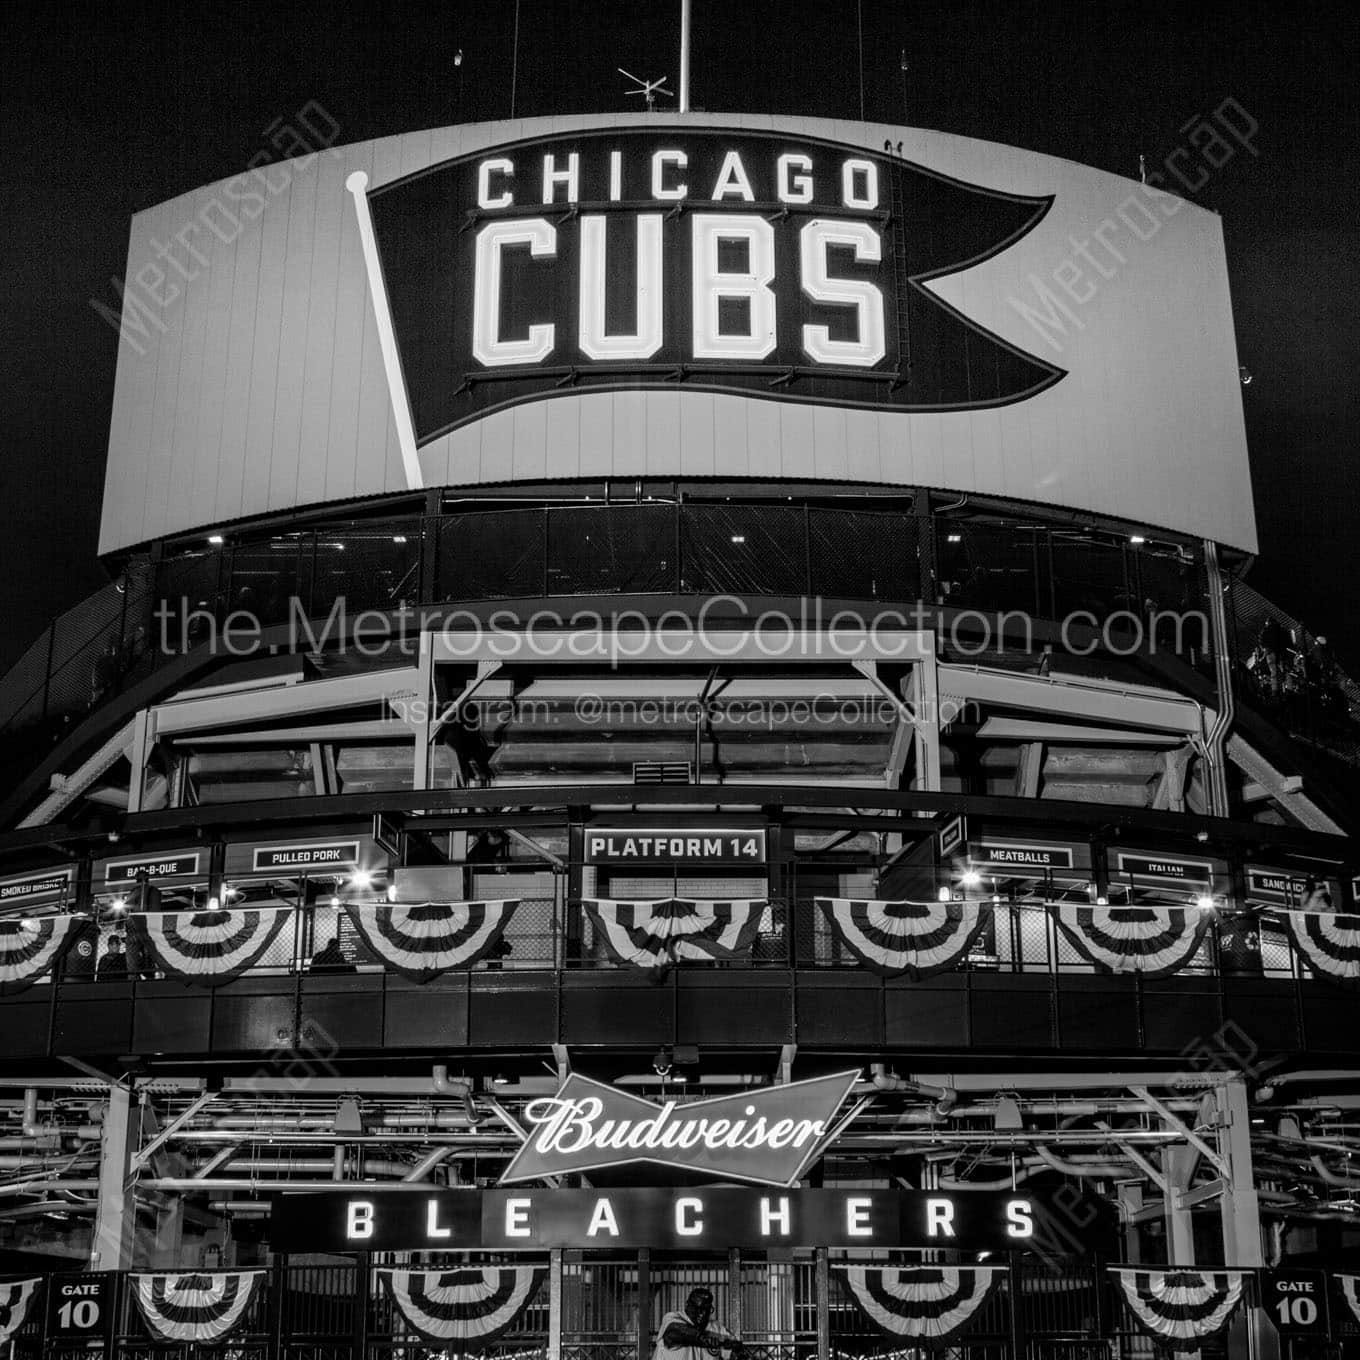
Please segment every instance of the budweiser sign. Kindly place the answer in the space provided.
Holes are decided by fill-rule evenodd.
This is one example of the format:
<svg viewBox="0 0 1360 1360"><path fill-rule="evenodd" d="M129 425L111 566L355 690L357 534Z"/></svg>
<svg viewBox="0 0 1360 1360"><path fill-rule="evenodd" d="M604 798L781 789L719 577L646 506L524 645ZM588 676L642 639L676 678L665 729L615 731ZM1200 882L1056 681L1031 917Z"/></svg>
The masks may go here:
<svg viewBox="0 0 1360 1360"><path fill-rule="evenodd" d="M855 1071L683 1103L669 1099L660 1104L572 1073L554 1096L532 1100L523 1113L531 1128L522 1147L500 1180L506 1183L645 1162L724 1179L782 1186L792 1185L825 1144L835 1116L860 1074Z"/></svg>

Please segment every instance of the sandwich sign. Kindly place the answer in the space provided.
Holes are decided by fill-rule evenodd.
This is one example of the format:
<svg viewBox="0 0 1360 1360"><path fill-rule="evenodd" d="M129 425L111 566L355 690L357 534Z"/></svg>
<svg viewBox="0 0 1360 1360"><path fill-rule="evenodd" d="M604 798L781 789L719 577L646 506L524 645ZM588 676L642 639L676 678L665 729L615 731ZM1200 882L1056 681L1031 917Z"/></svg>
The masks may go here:
<svg viewBox="0 0 1360 1360"><path fill-rule="evenodd" d="M660 1104L573 1073L566 1078L555 1096L529 1101L522 1114L531 1127L526 1140L501 1177L502 1184L647 1162L713 1177L777 1186L791 1186L828 1141L836 1114L860 1075L855 1071L683 1103L668 1099Z"/></svg>
<svg viewBox="0 0 1360 1360"><path fill-rule="evenodd" d="M376 258L366 256L375 297L386 295L416 447L499 407L587 390L679 387L822 404L921 412L989 408L1023 400L1058 382L1064 372L976 325L922 285L968 268L1008 248L1041 221L1053 200L982 189L904 160L814 138L757 132L672 127L585 132L499 146L439 164L366 193ZM367 178L359 175L350 191L362 196Z"/></svg>

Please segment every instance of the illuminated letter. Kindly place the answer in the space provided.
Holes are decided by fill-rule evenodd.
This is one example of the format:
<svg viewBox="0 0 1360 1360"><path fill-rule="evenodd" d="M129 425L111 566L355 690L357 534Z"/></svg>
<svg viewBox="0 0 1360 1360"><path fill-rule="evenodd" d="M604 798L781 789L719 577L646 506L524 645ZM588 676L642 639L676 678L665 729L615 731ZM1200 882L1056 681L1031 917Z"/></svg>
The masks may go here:
<svg viewBox="0 0 1360 1360"><path fill-rule="evenodd" d="M374 1205L368 1201L351 1201L348 1205L346 1236L349 1240L365 1239L372 1238L374 1231Z"/></svg>
<svg viewBox="0 0 1360 1360"><path fill-rule="evenodd" d="M448 1227L439 1227L438 1222L438 1201L430 1198L427 1205L427 1237L435 1239L446 1239L452 1237L452 1229Z"/></svg>
<svg viewBox="0 0 1360 1360"><path fill-rule="evenodd" d="M526 1238L531 1236L531 1230L528 1224L528 1213L532 1203L531 1198L508 1198L505 1203L505 1237Z"/></svg>
<svg viewBox="0 0 1360 1360"><path fill-rule="evenodd" d="M702 1220L698 1215L703 1209L703 1200L697 1197L682 1197L676 1200L674 1211L675 1217L675 1230L678 1236L694 1237L702 1235L704 1230Z"/></svg>
<svg viewBox="0 0 1360 1360"><path fill-rule="evenodd" d="M805 173L792 177L789 171L795 167L805 172L812 170L812 160L804 155L789 153L779 157L777 161L777 197L782 203L803 204L811 202L813 195L813 184L809 173Z"/></svg>
<svg viewBox="0 0 1360 1360"><path fill-rule="evenodd" d="M579 347L589 357L596 360L645 359L656 353L663 341L662 216L658 212L637 216L636 303L636 326L634 334L605 334L607 261L605 216L592 214L581 217L579 326Z"/></svg>
<svg viewBox="0 0 1360 1360"><path fill-rule="evenodd" d="M567 187L567 203L575 203L579 196L579 152L570 152L567 157L567 170L557 170L554 156L550 154L544 156L542 202L547 205L554 202L556 185L563 184Z"/></svg>
<svg viewBox="0 0 1360 1360"><path fill-rule="evenodd" d="M739 155L736 151L729 151L726 155L711 196L712 200L718 201L730 195L738 197L748 202L754 202L754 196Z"/></svg>
<svg viewBox="0 0 1360 1360"><path fill-rule="evenodd" d="M664 168L668 163L682 170L687 166L687 156L685 152L677 150L661 150L654 153L652 160L652 176L651 189L653 198L659 200L681 200L687 195L687 185L683 182L670 189L663 187Z"/></svg>
<svg viewBox="0 0 1360 1360"><path fill-rule="evenodd" d="M556 255L556 229L543 218L532 218L515 221L496 221L484 226L477 234L474 290L473 353L482 364L490 367L541 362L553 351L556 331L552 323L530 325L526 338L506 341L499 337L502 253L505 246L528 244L533 257Z"/></svg>
<svg viewBox="0 0 1360 1360"><path fill-rule="evenodd" d="M876 163L865 159L851 158L845 161L842 167L842 206L860 209L875 209L878 205L878 177ZM862 196L856 191L856 174L862 174L864 178L864 191Z"/></svg>
<svg viewBox="0 0 1360 1360"><path fill-rule="evenodd" d="M608 1198L601 1197L597 1201L587 1231L587 1237L593 1237L603 1231L614 1237L619 1237L619 1231L612 1207Z"/></svg>
<svg viewBox="0 0 1360 1360"><path fill-rule="evenodd" d="M784 1196L779 1198L779 1209L772 1212L769 1198L762 1197L760 1206L761 1234L764 1237L770 1236L774 1226L777 1222L780 1235L787 1236L790 1232L790 1202L788 1197Z"/></svg>
<svg viewBox="0 0 1360 1360"><path fill-rule="evenodd" d="M868 223L814 219L804 226L800 236L802 287L806 295L818 303L855 306L857 339L833 339L828 326L804 325L802 329L802 347L815 362L870 367L882 360L886 354L883 297L879 288L866 280L834 279L828 275L828 254L830 246L849 246L856 261L880 262L881 246L879 235Z"/></svg>
<svg viewBox="0 0 1360 1360"><path fill-rule="evenodd" d="M490 192L490 176L492 171L512 178L514 173L514 166L512 160L501 158L492 158L481 163L478 168L478 207L485 209L493 209L511 206L514 201L513 194L507 189L493 199Z"/></svg>
<svg viewBox="0 0 1360 1360"><path fill-rule="evenodd" d="M926 1202L927 1235L933 1237L942 1235L950 1238L956 1235L953 1227L954 1205L949 1199L930 1198Z"/></svg>
<svg viewBox="0 0 1360 1360"><path fill-rule="evenodd" d="M760 360L772 353L776 344L776 298L770 284L774 277L774 233L771 224L759 215L695 213L693 220L692 257L693 357ZM720 300L726 298L745 303L746 328L737 334L723 334L720 330ZM748 257L746 269L726 272L719 268L719 245L721 241L744 241Z"/></svg>
<svg viewBox="0 0 1360 1360"><path fill-rule="evenodd" d="M621 152L613 149L610 153L609 166L609 195L610 201L617 202L621 200L622 194L621 182L622 178L622 161Z"/></svg>
<svg viewBox="0 0 1360 1360"><path fill-rule="evenodd" d="M872 1237L873 1229L869 1222L869 1215L873 1200L867 1197L851 1197L846 1200L846 1236L861 1237Z"/></svg>
<svg viewBox="0 0 1360 1360"><path fill-rule="evenodd" d="M1028 1238L1033 1236L1034 1228L1032 1216L1034 1206L1027 1200L1009 1200L1005 1209L1008 1222L1007 1236L1018 1238Z"/></svg>

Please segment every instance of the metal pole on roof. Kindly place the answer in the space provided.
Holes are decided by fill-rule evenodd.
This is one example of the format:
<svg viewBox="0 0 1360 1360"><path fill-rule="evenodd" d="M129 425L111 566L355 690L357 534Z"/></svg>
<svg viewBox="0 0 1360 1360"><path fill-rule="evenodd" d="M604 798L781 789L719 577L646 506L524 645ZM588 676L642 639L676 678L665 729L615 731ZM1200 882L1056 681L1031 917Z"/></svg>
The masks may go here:
<svg viewBox="0 0 1360 1360"><path fill-rule="evenodd" d="M680 64L679 69L679 98L678 109L680 113L690 112L689 90L690 78L690 44L691 0L681 0Z"/></svg>

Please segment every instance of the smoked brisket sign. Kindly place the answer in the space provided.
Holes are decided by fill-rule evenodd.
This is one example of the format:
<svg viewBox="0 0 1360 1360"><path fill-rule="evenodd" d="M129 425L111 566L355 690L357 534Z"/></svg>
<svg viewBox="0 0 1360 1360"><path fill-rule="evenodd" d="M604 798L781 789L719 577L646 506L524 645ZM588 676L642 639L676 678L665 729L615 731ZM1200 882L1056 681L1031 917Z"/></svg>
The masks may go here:
<svg viewBox="0 0 1360 1360"><path fill-rule="evenodd" d="M680 387L835 405L915 411L975 410L1018 402L1052 385L1064 372L980 327L922 286L929 280L972 267L1010 246L1038 223L1053 202L966 184L904 160L820 140L745 131L671 128L597 131L500 146L432 167L367 194L417 446L499 407L583 390Z"/></svg>
<svg viewBox="0 0 1360 1360"><path fill-rule="evenodd" d="M529 1127L528 1137L501 1177L502 1184L645 1162L721 1179L779 1186L792 1185L830 1138L836 1114L860 1075L854 1071L683 1103L668 1099L660 1104L573 1073L568 1076L555 1096L530 1100L522 1114Z"/></svg>

